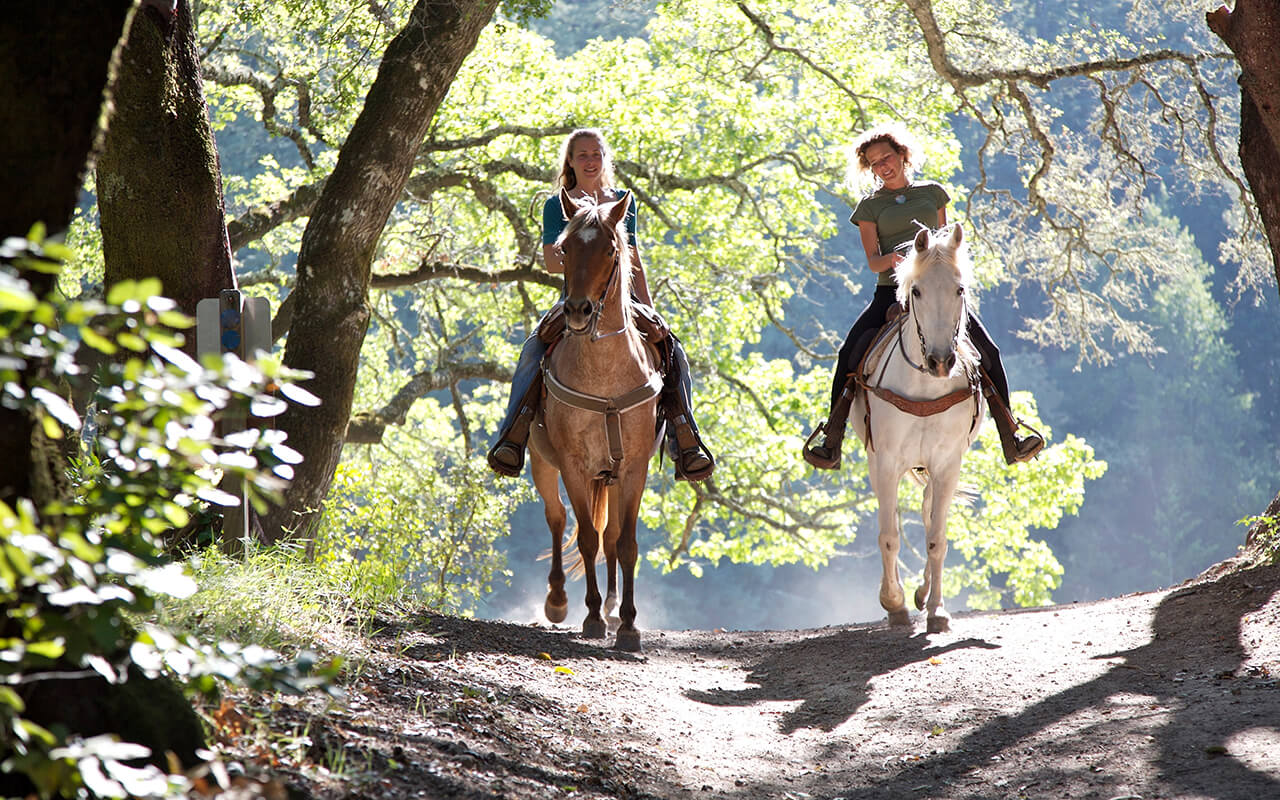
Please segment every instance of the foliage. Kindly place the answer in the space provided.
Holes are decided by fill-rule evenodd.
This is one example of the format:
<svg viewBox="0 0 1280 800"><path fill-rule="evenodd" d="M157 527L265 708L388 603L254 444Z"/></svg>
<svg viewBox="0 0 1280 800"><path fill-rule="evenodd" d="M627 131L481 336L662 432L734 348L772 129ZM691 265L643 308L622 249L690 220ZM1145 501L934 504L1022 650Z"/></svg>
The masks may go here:
<svg viewBox="0 0 1280 800"><path fill-rule="evenodd" d="M981 432L978 445L966 457L960 483L975 495L972 503L955 503L948 524L948 542L964 558L959 565L950 564L944 574L945 595L964 594L970 609L1047 605L1052 601L1051 592L1061 584L1063 568L1045 541L1030 538L1031 528L1049 531L1057 527L1063 516L1077 514L1085 500L1084 481L1099 479L1107 469L1107 463L1094 458L1093 448L1072 434L1044 449L1034 461L1023 465L1014 476L999 467L1004 459L997 431L989 423ZM1014 414L1052 439L1052 429L1039 418L1033 398L1027 392L1014 392Z"/></svg>
<svg viewBox="0 0 1280 800"><path fill-rule="evenodd" d="M1246 388L1245 362L1223 338L1230 320L1209 291L1210 271L1187 234L1157 208L1146 213L1160 224L1159 237L1171 262L1184 262L1184 274L1144 293L1142 318L1160 333L1161 352L1147 358L1119 357L1113 364L1072 375L1066 370L1073 360L1063 354L1045 356L1050 374L1069 376L1059 379L1066 396L1054 404L1053 417L1085 436L1110 465L1107 479L1090 491L1090 502L1078 519L1068 521L1047 537L1067 570L1064 587L1072 597L1097 597L1121 587L1148 588L1173 584L1232 554L1236 543L1229 533L1242 508L1263 505L1273 492L1274 454L1258 450L1255 443L1267 438L1257 408L1265 400Z"/></svg>
<svg viewBox="0 0 1280 800"><path fill-rule="evenodd" d="M373 451L362 453L340 465L327 501L321 530L316 542L316 559L319 567L340 578L353 601L372 607L409 598L447 612L468 613L493 590L495 581L506 579L505 558L494 542L504 533L513 498L493 491L493 476L482 459L474 458L435 470L418 470L396 459L379 458Z"/></svg>
<svg viewBox="0 0 1280 800"><path fill-rule="evenodd" d="M43 796L154 796L172 792L181 782L152 767L142 771L122 763L146 754L137 746L114 742L110 737L65 740L27 718L18 687L33 681L99 676L109 683L123 683L133 667L149 676L172 675L197 692L214 692L220 679L293 690L316 683L327 671L309 678L315 659L304 654L289 662L262 648L242 649L231 643L213 645L151 625L131 625L153 612L160 598L188 596L196 587L182 566L164 556L158 534L187 524L199 503L229 499L216 485L220 476L238 476L255 504L266 501L288 476L293 453L272 435L217 436L217 420L236 407L262 411L284 402L267 392L270 385L286 396L302 397L277 367L270 378L236 360L201 366L177 349L189 321L147 282L114 286L105 302L38 298L12 267L57 271L64 249L44 241L38 228L28 241L7 239L0 251L0 372L5 407L31 417L49 439L63 440L91 429L76 462L74 496L38 510L28 498L0 506L0 599L6 612L0 648L0 745L8 754L0 769L26 774ZM86 425L66 397L67 386L93 395ZM85 352L96 352L99 365L90 377Z"/></svg>
<svg viewBox="0 0 1280 800"><path fill-rule="evenodd" d="M1260 515L1242 518L1239 523L1249 529L1252 541L1262 559L1271 564L1280 564L1280 522L1277 518Z"/></svg>
<svg viewBox="0 0 1280 800"><path fill-rule="evenodd" d="M265 547L254 544L232 558L214 546L194 553L186 560L197 589L188 596L167 601L158 608L157 623L171 630L183 630L212 641L232 640L242 645L284 652L314 649L324 642L325 650L346 658L340 647L331 647L338 629L345 624L360 621L366 610L350 592L348 582L317 566L300 545Z"/></svg>
<svg viewBox="0 0 1280 800"><path fill-rule="evenodd" d="M844 183L846 145L856 132L877 121L905 117L926 143L925 176L950 185L961 161L949 115L959 107L909 41L900 9L805 2L753 4L753 11L710 0L681 0L660 5L642 38L591 41L560 58L548 39L502 22L489 27L453 84L419 153L418 167L381 240L374 281L395 287L371 295L375 321L366 340L356 405L409 427L409 437L384 436L380 467L345 471L337 501L354 525L387 524L395 531L384 546L367 537L354 546L390 566L409 556L415 515L405 497L438 494L432 473L449 470L475 486L456 453L482 449L497 419L517 347L556 295L559 284L538 266L540 210L565 133L577 126L603 127L613 144L620 183L635 192L641 216L641 249L656 302L692 358L700 423L720 457L715 483L694 488L655 474L643 507L647 524L661 536L648 550L651 561L697 570L722 558L751 563L824 563L853 539L858 517L872 507L863 464L853 461L840 482L812 477L797 456L800 435L824 414L829 359L863 292L849 263L821 247L839 228L830 205L851 203L858 189ZM299 158L268 157L225 182L234 211L294 202L331 167L334 147L351 127L380 53L400 22L362 7L310 3L202 3L198 22L216 124L258 114L267 133L290 138ZM271 265L253 277L287 286L306 209L252 235L242 258ZM440 394L417 403L433 421L424 437L393 400L419 383ZM835 329L792 328L788 309L805 292ZM784 356L765 349L765 327L792 344ZM822 42L821 55L782 48L792 42ZM363 448L349 447L348 460L373 459ZM456 540L448 523L433 528L442 540ZM452 411L453 419L439 426L441 407Z"/></svg>

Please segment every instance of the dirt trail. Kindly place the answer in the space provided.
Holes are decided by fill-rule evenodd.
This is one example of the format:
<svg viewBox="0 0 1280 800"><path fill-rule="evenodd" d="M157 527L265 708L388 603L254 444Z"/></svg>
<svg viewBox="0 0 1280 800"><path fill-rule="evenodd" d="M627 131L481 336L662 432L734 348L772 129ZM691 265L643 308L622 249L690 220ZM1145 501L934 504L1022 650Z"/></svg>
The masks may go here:
<svg viewBox="0 0 1280 800"><path fill-rule="evenodd" d="M333 705L313 695L262 713L277 735L306 731L296 757L279 760L270 772L298 793L319 797L538 798L1159 798L1280 798L1280 568L1229 563L1173 590L1036 610L956 615L949 634L925 635L922 620L908 633L877 624L772 632L646 631L640 656L614 652L565 630L427 615L389 622L369 643L368 657L344 702Z"/></svg>

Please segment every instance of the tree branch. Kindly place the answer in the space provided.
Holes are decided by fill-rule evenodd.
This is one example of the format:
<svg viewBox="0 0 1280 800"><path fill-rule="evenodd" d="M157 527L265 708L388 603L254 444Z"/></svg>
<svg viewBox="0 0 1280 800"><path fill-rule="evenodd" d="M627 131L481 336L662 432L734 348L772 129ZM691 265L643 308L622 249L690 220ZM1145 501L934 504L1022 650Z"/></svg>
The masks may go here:
<svg viewBox="0 0 1280 800"><path fill-rule="evenodd" d="M512 367L495 362L487 361L439 365L436 369L417 373L386 402L380 409L353 414L347 430L346 442L357 444L378 444L387 426L404 424L408 413L414 402L432 392L451 388L459 382L466 380L486 380L509 383L513 373Z"/></svg>
<svg viewBox="0 0 1280 800"><path fill-rule="evenodd" d="M202 66L202 73L205 78L223 87L247 86L255 90L262 99L262 123L271 136L284 136L293 142L301 158L309 170L315 169L314 157L302 131L291 126L281 124L277 119L276 99L283 84L291 85L297 88L299 96L299 119L314 137L323 141L310 121L310 89L300 80L279 75L274 79L263 77L244 67L230 67L205 62Z"/></svg>

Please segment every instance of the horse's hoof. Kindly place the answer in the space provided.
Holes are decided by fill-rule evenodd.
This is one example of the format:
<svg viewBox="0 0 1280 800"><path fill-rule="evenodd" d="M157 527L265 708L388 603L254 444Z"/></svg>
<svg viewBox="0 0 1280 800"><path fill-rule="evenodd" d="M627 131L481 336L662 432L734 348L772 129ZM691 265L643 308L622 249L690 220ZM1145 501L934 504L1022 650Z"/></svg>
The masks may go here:
<svg viewBox="0 0 1280 800"><path fill-rule="evenodd" d="M932 634L949 632L949 617L945 616L929 616L927 619L927 633Z"/></svg>
<svg viewBox="0 0 1280 800"><path fill-rule="evenodd" d="M926 587L922 585L914 592L914 600L917 610L924 610L928 592Z"/></svg>
<svg viewBox="0 0 1280 800"><path fill-rule="evenodd" d="M617 633L614 646L615 649L622 651L635 653L641 651L641 638L640 633L637 629L623 630L620 629Z"/></svg>
<svg viewBox="0 0 1280 800"><path fill-rule="evenodd" d="M603 619L598 617L592 618L584 620L582 630L584 638L597 639L602 639L606 637L607 627Z"/></svg>
<svg viewBox="0 0 1280 800"><path fill-rule="evenodd" d="M564 621L567 616L568 606L567 602L560 604L554 604L549 598L544 605L544 612L548 620L552 623L559 623Z"/></svg>
<svg viewBox="0 0 1280 800"><path fill-rule="evenodd" d="M911 626L910 614L905 608L888 612L889 622L891 626L896 627Z"/></svg>

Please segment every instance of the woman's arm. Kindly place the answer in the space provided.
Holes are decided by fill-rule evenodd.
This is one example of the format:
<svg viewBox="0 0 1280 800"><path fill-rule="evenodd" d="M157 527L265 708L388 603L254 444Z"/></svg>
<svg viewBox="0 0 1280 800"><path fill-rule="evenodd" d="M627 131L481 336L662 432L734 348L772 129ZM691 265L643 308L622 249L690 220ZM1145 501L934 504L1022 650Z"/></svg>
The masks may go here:
<svg viewBox="0 0 1280 800"><path fill-rule="evenodd" d="M877 223L869 221L859 221L858 226L862 242L869 266L872 272L879 273L892 270L903 257L897 253L881 254L879 250Z"/></svg>
<svg viewBox="0 0 1280 800"><path fill-rule="evenodd" d="M555 274L563 274L564 269L562 253L558 247L554 244L544 244L543 248L544 262L546 270L550 273Z"/></svg>
<svg viewBox="0 0 1280 800"><path fill-rule="evenodd" d="M632 266L632 294L643 303L653 306L653 302L649 290L643 263L640 257L638 245L630 245L630 251Z"/></svg>

